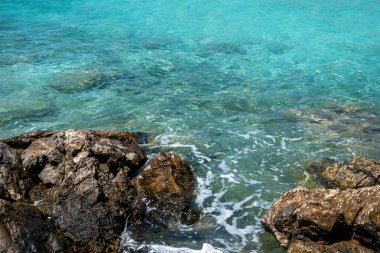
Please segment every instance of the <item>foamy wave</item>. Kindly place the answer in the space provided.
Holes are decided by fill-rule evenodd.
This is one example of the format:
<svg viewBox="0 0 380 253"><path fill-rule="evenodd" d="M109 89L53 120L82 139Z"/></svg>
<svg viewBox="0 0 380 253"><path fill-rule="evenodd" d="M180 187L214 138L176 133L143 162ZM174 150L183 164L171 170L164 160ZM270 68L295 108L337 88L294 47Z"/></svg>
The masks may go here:
<svg viewBox="0 0 380 253"><path fill-rule="evenodd" d="M201 250L197 250L186 248L177 248L168 246L160 245L150 245L151 249L150 253L156 252L159 253L221 253L223 252L219 250L214 248L212 245L205 243L204 243Z"/></svg>
<svg viewBox="0 0 380 253"><path fill-rule="evenodd" d="M203 243L202 247L200 250L188 248L189 247L174 247L166 245L152 244L146 243L142 243L135 241L127 231L125 231L122 236L121 244L123 245L127 245L128 247L121 252L125 253L129 253L131 249L138 252L161 253L222 253L224 252L212 246L211 244Z"/></svg>
<svg viewBox="0 0 380 253"><path fill-rule="evenodd" d="M124 244L139 250L136 252L176 252L183 253L191 252L223 252L220 250L211 245L215 243L228 252L240 252L247 243L260 244L258 237L262 230L259 217L252 216L251 209L269 206L272 203L261 200L261 191L252 192L252 193L240 196L237 200L229 201L230 197L226 197L234 191L230 187L244 187L247 185L258 185L259 189L261 182L241 175L232 166L238 162L239 157L245 153L240 151L236 152L234 156L227 157L228 161L224 160L214 160L200 150L196 145L185 143L189 140L194 140L189 136L182 136L172 131L172 133L156 136L154 140L148 147L153 150L168 149L178 153L178 150L185 149L189 150L199 165L197 169L202 176L197 176L197 194L196 203L202 208L203 212L200 222L192 226L178 226L178 233L183 233L187 235L200 233L205 235L196 243L203 243L202 250L191 249L187 247L174 247L165 245L165 238L162 242L134 242L132 238L126 232L124 236L129 240ZM275 140L273 136L266 136L264 140L256 137L257 132L252 131L246 134L236 134L241 138L253 140L254 145L253 149L247 150L246 153L250 153L257 147L272 145ZM209 145L202 144L202 150L210 148L215 144ZM217 232L218 236L209 237L206 235ZM242 220L252 220L247 224L243 224Z"/></svg>
<svg viewBox="0 0 380 253"><path fill-rule="evenodd" d="M201 160L198 162L204 163L205 161L210 162L212 159L202 154L195 145L191 144L183 144L177 141L172 143L171 144L170 138L177 139L175 138L181 137L174 133L172 134L159 135L155 137L155 141L159 141L159 145L150 147L153 148L163 147L178 148L186 148L190 149L195 156Z"/></svg>

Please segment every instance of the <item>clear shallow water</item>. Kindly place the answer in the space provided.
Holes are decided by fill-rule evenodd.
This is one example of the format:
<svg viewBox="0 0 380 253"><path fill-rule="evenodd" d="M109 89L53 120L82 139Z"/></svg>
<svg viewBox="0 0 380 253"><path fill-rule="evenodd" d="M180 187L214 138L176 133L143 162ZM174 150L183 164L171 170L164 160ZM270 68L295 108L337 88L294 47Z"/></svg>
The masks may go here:
<svg viewBox="0 0 380 253"><path fill-rule="evenodd" d="M201 221L190 227L173 228L168 231L157 229L138 238L131 238L127 229L124 235L124 244L134 245L137 252L157 251L163 245L201 249L204 242L225 252L282 252L271 235L262 231L260 218L278 196L297 185L313 186L305 169L310 162L325 158L343 160L359 154L380 160L380 5L379 1L168 1L161 0L152 1L14 1L2 0L0 6L0 137L6 137L37 129L83 128L149 132L152 136L147 148L151 154L161 151L177 152L190 161L198 177L198 202L204 211Z"/></svg>

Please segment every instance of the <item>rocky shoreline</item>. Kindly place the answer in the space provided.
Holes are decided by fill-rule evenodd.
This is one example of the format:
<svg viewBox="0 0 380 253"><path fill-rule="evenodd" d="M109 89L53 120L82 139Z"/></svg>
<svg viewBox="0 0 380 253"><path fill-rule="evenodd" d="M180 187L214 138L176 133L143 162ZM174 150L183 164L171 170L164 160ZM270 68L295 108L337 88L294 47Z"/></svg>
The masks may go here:
<svg viewBox="0 0 380 253"><path fill-rule="evenodd" d="M340 164L336 163L315 170L318 179L327 189L308 190L302 187L298 187L285 193L279 198L262 218L262 225L267 231L272 232L283 247L287 248L287 252L295 253L308 252L380 252L380 162L360 157L356 157L351 161Z"/></svg>
<svg viewBox="0 0 380 253"><path fill-rule="evenodd" d="M56 132L44 131L28 133L0 141L0 252L116 252L119 247L120 236L126 225L130 226L146 222L163 226L170 226L179 223L191 224L199 220L200 210L194 206L195 177L188 163L175 154L159 153L149 161L145 152L138 144L142 142L143 133L111 132L83 130L65 130Z"/></svg>
<svg viewBox="0 0 380 253"><path fill-rule="evenodd" d="M194 205L196 181L191 167L177 155L168 153L159 153L149 160L146 153L139 144L144 143L144 133L112 132L84 130L65 130L56 132L46 131L32 132L0 141L0 252L117 252L120 245L120 236L126 226L132 228L146 223L166 227L176 226L180 223L193 224L199 220L200 210ZM268 231L272 232L281 245L290 253L309 252L380 252L380 161L371 160L361 157L356 157L351 161L340 163L323 162L310 168L318 181L326 189L309 189L298 187L282 195L262 218L262 225Z"/></svg>

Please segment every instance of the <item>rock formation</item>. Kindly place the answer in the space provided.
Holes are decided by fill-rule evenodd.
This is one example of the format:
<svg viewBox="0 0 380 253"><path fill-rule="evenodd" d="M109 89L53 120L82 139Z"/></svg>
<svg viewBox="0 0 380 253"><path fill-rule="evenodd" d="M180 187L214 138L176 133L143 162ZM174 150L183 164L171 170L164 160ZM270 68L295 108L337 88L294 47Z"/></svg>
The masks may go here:
<svg viewBox="0 0 380 253"><path fill-rule="evenodd" d="M282 246L288 248L288 252L380 252L380 185L376 185L380 169L379 163L362 157L356 157L352 161L341 165L335 164L328 166L322 174L328 182L343 189L325 189L309 190L299 187L286 193L278 199L263 217L262 222L265 229L273 233Z"/></svg>
<svg viewBox="0 0 380 253"><path fill-rule="evenodd" d="M355 157L352 161L341 164L335 163L326 167L326 168L320 175L320 176L328 187L337 187L341 189L355 189L363 187L372 186L376 185L380 183L380 163L373 160L369 160L359 156L360 157Z"/></svg>
<svg viewBox="0 0 380 253"><path fill-rule="evenodd" d="M178 156L173 154L164 154L160 153L147 163L142 172L132 180L132 184L136 187L138 196L142 199L146 199L147 206L151 211L147 213L147 219L153 223L168 226L180 221L186 224L192 224L199 218L199 210L191 206L194 195L189 193L194 193L195 179L191 170L187 163Z"/></svg>
<svg viewBox="0 0 380 253"><path fill-rule="evenodd" d="M168 226L177 222L196 222L200 212L192 206L194 198L195 180L190 166L178 156L171 154L159 154L143 167L147 160L146 153L138 144L143 135L139 133L130 133L78 130L66 130L57 132L34 132L1 141L0 146L0 189L1 207L6 208L13 208L21 221L28 218L22 215L29 213L38 218L30 220L30 228L17 228L24 222L14 223L15 218L7 216L5 212L1 213L3 217L0 226L0 251L11 245L15 250L9 252L114 252L118 249L119 237L126 224L140 223L146 220L155 224ZM11 231L17 231L24 235L20 239ZM43 236L28 235L32 230L34 234ZM155 207L154 212L150 212L151 206Z"/></svg>
<svg viewBox="0 0 380 253"><path fill-rule="evenodd" d="M39 209L32 205L24 203L13 202L1 199L0 202L0 252L39 252L43 253L52 252L72 252L71 244L61 235L58 232L52 223Z"/></svg>
<svg viewBox="0 0 380 253"><path fill-rule="evenodd" d="M341 253L345 252L350 253L373 253L376 252L372 250L358 244L347 241L343 241L329 245L322 244L314 242L308 241L303 241L297 240L292 242L289 247L287 252L290 253Z"/></svg>

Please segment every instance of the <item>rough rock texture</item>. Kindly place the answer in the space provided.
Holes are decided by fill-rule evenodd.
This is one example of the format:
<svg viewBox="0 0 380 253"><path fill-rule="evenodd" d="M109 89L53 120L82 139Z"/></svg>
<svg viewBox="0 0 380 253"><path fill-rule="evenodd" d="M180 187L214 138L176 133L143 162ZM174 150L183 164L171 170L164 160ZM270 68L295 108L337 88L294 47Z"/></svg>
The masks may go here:
<svg viewBox="0 0 380 253"><path fill-rule="evenodd" d="M4 200L0 200L0 252L36 252L40 253L51 252L73 252L67 240L57 232L54 226L40 210L33 205L22 203L16 203Z"/></svg>
<svg viewBox="0 0 380 253"><path fill-rule="evenodd" d="M0 142L0 199L22 202L32 204L42 211L44 218L50 220L60 234L65 237L76 252L116 252L119 242L119 236L125 227L126 219L130 223L139 223L147 219L151 222L166 225L176 221L188 221L181 218L194 211L190 208L194 195L195 180L190 167L178 156L167 154L160 154L145 166L147 156L138 144L142 135L138 133L122 133L82 130L67 130L56 132L39 132L29 133ZM157 208L154 213L149 211L148 205ZM46 252L59 252L54 247ZM140 175L133 179L141 171Z"/></svg>
<svg viewBox="0 0 380 253"><path fill-rule="evenodd" d="M168 226L179 221L186 223L193 223L199 218L199 213L197 209L192 208L191 204L194 197L195 180L190 166L178 156L173 154L164 154L160 153L146 165L142 173L132 180L132 184L136 186L137 192L141 199L146 199L146 208L151 210L147 212L147 219L154 223Z"/></svg>
<svg viewBox="0 0 380 253"><path fill-rule="evenodd" d="M374 253L374 251L370 249L364 247L358 244L347 241L338 242L331 245L327 245L321 244L315 242L305 241L295 240L297 241L292 242L289 247L287 252L290 253Z"/></svg>
<svg viewBox="0 0 380 253"><path fill-rule="evenodd" d="M343 190L327 190L321 189L312 191L299 187L286 193L279 199L274 204L263 217L262 222L265 229L273 233L282 246L287 247L295 240L312 241L324 244L332 244L337 242L354 240L366 247L375 251L380 251L380 186L375 186L366 188Z"/></svg>
<svg viewBox="0 0 380 253"><path fill-rule="evenodd" d="M373 160L366 159L363 157L358 156L351 161L343 164L339 164L335 163L326 167L326 168L320 175L320 176L328 187L337 187L341 189L354 189L363 187L372 186L376 185L380 183L380 162Z"/></svg>

